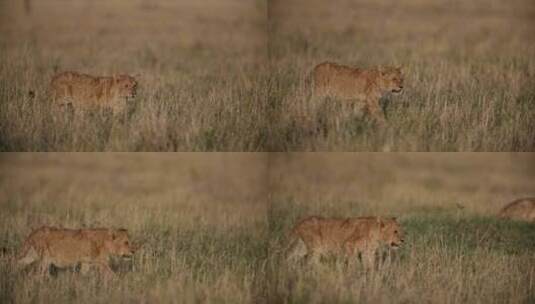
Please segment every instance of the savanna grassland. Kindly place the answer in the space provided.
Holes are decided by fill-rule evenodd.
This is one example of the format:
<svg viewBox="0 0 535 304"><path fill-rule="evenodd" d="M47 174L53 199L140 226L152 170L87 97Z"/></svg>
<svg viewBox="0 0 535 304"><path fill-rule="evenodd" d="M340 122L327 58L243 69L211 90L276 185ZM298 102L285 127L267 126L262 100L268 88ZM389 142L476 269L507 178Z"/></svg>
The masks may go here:
<svg viewBox="0 0 535 304"><path fill-rule="evenodd" d="M0 2L0 151L214 151L249 151L264 150L268 140L269 122L265 100L267 95L266 44L266 15L265 1L211 0L198 2L161 0L107 1L21 1L9 0ZM101 76L124 73L138 75L139 87L137 98L129 104L125 117L110 117L109 113L88 115L80 119L71 119L52 105L46 91L51 78L56 72L72 70ZM34 99L29 98L29 90L37 93ZM25 9L25 2L31 3L30 10Z"/></svg>
<svg viewBox="0 0 535 304"><path fill-rule="evenodd" d="M270 303L532 303L535 299L535 224L496 219L496 214L505 204L519 197L535 194L534 173L535 160L532 155L479 153L475 154L412 153L346 154L331 153L321 154L296 154L280 155L272 161L271 179L273 192L269 213L270 247L267 265L269 282L268 294ZM330 217L344 217L374 215L397 217L405 231L405 245L378 266L380 271L366 273L361 265L349 270L342 260L324 259L319 265L300 263L288 265L285 259L290 229L297 221L311 215Z"/></svg>
<svg viewBox="0 0 535 304"><path fill-rule="evenodd" d="M433 1L407 0L399 1L339 0L331 1L273 0L267 1L209 0L200 2L159 0L111 1L8 1L0 3L0 150L13 151L533 151L535 146L533 117L535 113L535 41L535 4L527 0L508 2L475 0L470 2L449 0ZM405 90L400 96L387 96L383 102L389 124L384 128L378 127L358 107L341 100L311 98L307 77L314 65L327 60L353 66L401 65L405 75ZM139 94L120 118L101 113L75 120L52 105L45 89L53 74L65 70L75 70L96 75L127 73L137 75L140 85ZM37 94L29 98L29 90Z"/></svg>
<svg viewBox="0 0 535 304"><path fill-rule="evenodd" d="M231 154L179 154L17 154L1 155L0 162L0 303L223 303L257 303L263 296L264 262L267 255L267 233L265 189L265 161L263 155ZM106 281L95 272L83 275L71 269L53 271L50 278L42 278L35 270L35 265L20 269L13 259L21 243L30 231L43 225L69 227L102 227L127 228L133 242L143 245L130 261L113 260L118 279Z"/></svg>
<svg viewBox="0 0 535 304"><path fill-rule="evenodd" d="M395 1L341 0L326 1L316 0L271 0L268 5L269 39L269 55L273 82L268 101L280 108L277 124L272 126L273 145L286 151L534 151L535 147L535 90L535 6L533 1L462 1L450 0L432 1L410 0ZM306 86L308 74L314 66L326 60L364 68L383 65L402 66L405 75L404 94L386 97L383 102L389 124L388 128L379 128L360 111L351 108L346 101L312 98Z"/></svg>
<svg viewBox="0 0 535 304"><path fill-rule="evenodd" d="M0 302L76 303L112 302L239 303L529 303L535 299L535 224L498 219L496 215L502 206L516 198L530 196L535 192L533 154L337 154L106 154L4 154L0 158ZM358 263L352 268L329 258L316 266L300 263L289 265L284 261L289 231L296 221L310 215L345 217L369 215L397 216L405 231L405 245L375 271L366 273ZM76 269L51 269L51 277L43 277L35 272L37 265L22 267L14 261L23 239L34 229L42 225L69 227L111 227L128 229L134 243L143 245L130 261L116 258L111 262L119 278L107 281L96 272L82 274Z"/></svg>

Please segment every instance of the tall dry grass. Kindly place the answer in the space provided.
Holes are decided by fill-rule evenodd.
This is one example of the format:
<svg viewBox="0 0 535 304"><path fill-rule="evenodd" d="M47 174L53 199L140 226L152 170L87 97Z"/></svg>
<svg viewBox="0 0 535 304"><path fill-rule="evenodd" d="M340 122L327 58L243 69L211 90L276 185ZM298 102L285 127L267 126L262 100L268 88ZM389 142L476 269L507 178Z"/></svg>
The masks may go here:
<svg viewBox="0 0 535 304"><path fill-rule="evenodd" d="M280 109L279 117L272 133L280 150L305 151L531 151L535 148L533 116L535 112L534 104L535 46L534 33L535 7L531 1L517 1L507 4L497 1L472 1L466 2L450 0L428 2L415 0L397 1L305 1L297 0L283 1L273 0L269 6L269 47L274 89L270 91L270 101ZM387 96L383 101L389 124L388 128L379 128L357 109L352 109L343 101L311 98L308 90L303 88L311 68L325 60L352 66L367 67L382 65L402 65L405 76L405 92L399 96Z"/></svg>
<svg viewBox="0 0 535 304"><path fill-rule="evenodd" d="M496 215L500 208L513 199L524 196L532 196L535 190L533 179L535 160L532 155L484 153L470 154L427 153L403 154L345 154L331 153L306 155L296 153L283 155L273 161L275 169L271 172L273 192L269 213L270 248L267 265L269 302L279 303L529 303L535 299L535 262L534 257L535 243L530 236L535 232L533 224L496 219ZM348 268L343 260L324 259L319 265L288 264L285 260L289 232L298 220L311 215L334 217L345 217L371 215L397 216L405 231L406 244L374 272L365 272L362 267Z"/></svg>
<svg viewBox="0 0 535 304"><path fill-rule="evenodd" d="M122 154L31 154L1 154L0 168L0 302L71 302L286 303L397 303L418 302L441 303L530 303L535 297L534 224L496 219L496 212L510 200L535 194L533 179L535 161L533 154L419 154L303 154ZM365 215L397 216L406 232L406 244L380 272L365 274L361 267L347 268L344 264L328 260L315 267L284 264L284 254L289 230L299 219L311 215L342 217ZM21 243L31 230L44 224L67 227L122 227L128 229L134 242L141 242L145 245L135 254L132 262L113 260L119 279L105 282L95 273L84 275L72 270L56 270L50 278L43 278L32 272L32 267L22 269L13 259Z"/></svg>
<svg viewBox="0 0 535 304"><path fill-rule="evenodd" d="M265 10L263 1L242 2L233 0L192 3L188 1L109 1L105 2L79 1L33 1L31 15L25 15L21 1L4 1L1 5L0 25L0 149L6 151L249 151L264 150L268 138L269 120L265 101L268 74L265 65L266 49ZM73 119L51 104L46 92L46 88L53 74L64 70L73 70L98 75L121 73L139 74L140 94L122 117L111 117L109 113L89 115L81 119ZM36 99L28 98L28 91L36 91Z"/></svg>
<svg viewBox="0 0 535 304"><path fill-rule="evenodd" d="M535 9L531 1L523 0L505 4L498 1L461 1L445 0L431 3L415 0L391 1L242 1L232 0L191 3L187 1L109 1L105 3L88 1L33 1L30 13L25 13L23 2L10 0L2 2L0 16L0 149L7 151L341 151L532 151L535 147L533 134L535 55L533 37ZM406 76L405 91L402 95L387 97L384 102L389 124L386 128L379 128L357 109L352 109L342 101L312 99L305 85L307 76L313 66L325 60L364 67L379 65L402 65ZM122 118L99 114L76 120L71 119L50 105L45 93L47 84L54 72L67 69L101 75L123 72L140 75L140 95ZM30 89L39 93L35 99L28 99Z"/></svg>
<svg viewBox="0 0 535 304"><path fill-rule="evenodd" d="M135 302L167 302L190 303L207 302L252 303L263 294L263 262L267 254L266 203L264 190L264 156L235 154L230 155L100 154L26 154L22 155L2 155L0 175L0 246L2 253L0 260L0 303ZM119 260L114 261L119 278L105 282L96 272L86 276L70 270L59 270L49 278L41 278L32 267L22 269L12 260L21 243L31 230L42 225L70 227L120 227L127 228L134 242L144 244L130 263Z"/></svg>

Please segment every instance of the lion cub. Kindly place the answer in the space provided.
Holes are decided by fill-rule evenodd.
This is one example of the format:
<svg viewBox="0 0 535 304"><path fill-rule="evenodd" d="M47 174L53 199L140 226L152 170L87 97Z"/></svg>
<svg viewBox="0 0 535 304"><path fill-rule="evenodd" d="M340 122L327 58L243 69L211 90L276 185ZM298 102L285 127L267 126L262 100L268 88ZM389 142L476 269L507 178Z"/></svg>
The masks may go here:
<svg viewBox="0 0 535 304"><path fill-rule="evenodd" d="M500 218L506 218L531 222L535 222L535 198L522 198L514 201L508 204L502 208L499 214Z"/></svg>
<svg viewBox="0 0 535 304"><path fill-rule="evenodd" d="M109 229L105 228L83 229L70 229L50 227L45 226L35 230L27 237L22 246L18 257L19 263L26 265L38 260L40 264L40 273L46 274L51 264L59 268L71 267L80 264L82 273L85 273L91 266L95 266L109 276L114 274L109 265L110 256L131 257L138 248L130 243L127 230L123 229Z"/></svg>
<svg viewBox="0 0 535 304"><path fill-rule="evenodd" d="M319 260L320 256L331 255L343 256L348 258L350 263L355 262L360 255L363 264L366 269L372 268L375 264L375 257L379 250L384 247L396 249L402 245L404 241L402 228L395 218L384 218L372 216L340 219L312 216L301 221L292 229L292 238L287 257L289 261L302 258L316 262Z"/></svg>
<svg viewBox="0 0 535 304"><path fill-rule="evenodd" d="M314 96L324 97L328 96L346 100L355 100L364 101L366 110L381 124L385 123L385 116L379 102L381 97L390 92L399 93L403 90L403 76L400 67L379 67L368 69L353 68L329 62L325 62L316 66L312 71L313 91Z"/></svg>
<svg viewBox="0 0 535 304"><path fill-rule="evenodd" d="M96 77L89 75L70 71L66 71L55 75L52 79L49 88L49 92L53 101L61 105L71 104L76 111L84 111L91 108L106 108L111 109L114 114L121 112L125 109L127 100L136 96L137 87L138 83L134 77L127 75L120 75L108 77Z"/></svg>

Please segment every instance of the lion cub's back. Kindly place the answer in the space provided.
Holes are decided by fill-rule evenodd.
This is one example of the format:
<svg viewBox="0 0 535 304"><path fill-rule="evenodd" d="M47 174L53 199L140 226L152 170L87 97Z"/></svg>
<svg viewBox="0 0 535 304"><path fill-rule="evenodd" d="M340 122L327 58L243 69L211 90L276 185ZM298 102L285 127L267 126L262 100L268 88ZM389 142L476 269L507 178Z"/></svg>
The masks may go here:
<svg viewBox="0 0 535 304"><path fill-rule="evenodd" d="M520 220L530 221L535 222L535 197L525 198L518 199L506 205L499 213L500 217L505 218Z"/></svg>
<svg viewBox="0 0 535 304"><path fill-rule="evenodd" d="M50 89L54 100L61 100L67 98L73 102L76 101L82 102L99 95L98 88L99 79L92 76L71 71L66 71L58 74L53 77L50 84Z"/></svg>
<svg viewBox="0 0 535 304"><path fill-rule="evenodd" d="M74 263L81 262L94 259L98 253L96 244L89 239L78 234L76 235L66 235L62 238L55 239L51 241L46 252L49 256L48 258L55 262L60 267L68 266Z"/></svg>
<svg viewBox="0 0 535 304"><path fill-rule="evenodd" d="M293 231L303 239L309 239L312 243L321 244L319 243L330 244L337 244L339 245L358 230L361 235L368 235L373 228L377 225L377 218L375 217L338 218L327 218L312 216L300 221L295 227Z"/></svg>
<svg viewBox="0 0 535 304"><path fill-rule="evenodd" d="M318 65L313 69L312 74L314 89L314 95L321 96L331 96L341 98L361 98L364 96L361 96L364 92L366 82L363 70L356 68L352 68L334 63L329 62L325 62Z"/></svg>

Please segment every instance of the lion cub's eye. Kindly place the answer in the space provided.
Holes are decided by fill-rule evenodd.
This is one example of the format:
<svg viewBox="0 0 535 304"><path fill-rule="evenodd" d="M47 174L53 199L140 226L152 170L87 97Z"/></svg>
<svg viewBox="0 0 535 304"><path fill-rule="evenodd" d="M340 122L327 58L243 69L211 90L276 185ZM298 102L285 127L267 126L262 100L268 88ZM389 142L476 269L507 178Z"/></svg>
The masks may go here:
<svg viewBox="0 0 535 304"><path fill-rule="evenodd" d="M398 232L399 231L395 230L394 233L397 234Z"/></svg>

